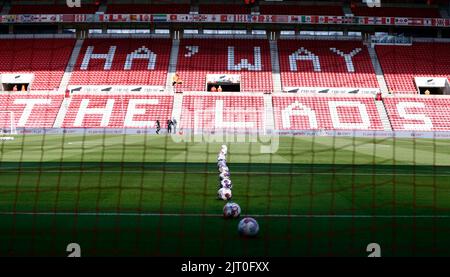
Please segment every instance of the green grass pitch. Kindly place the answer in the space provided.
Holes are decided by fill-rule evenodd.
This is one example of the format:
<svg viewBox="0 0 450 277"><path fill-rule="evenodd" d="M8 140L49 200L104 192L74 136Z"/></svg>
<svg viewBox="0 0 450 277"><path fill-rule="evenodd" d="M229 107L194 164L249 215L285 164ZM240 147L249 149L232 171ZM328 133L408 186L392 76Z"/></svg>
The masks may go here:
<svg viewBox="0 0 450 277"><path fill-rule="evenodd" d="M182 256L367 256L366 246L373 242L380 244L382 256L449 256L450 252L450 140L334 137L279 137L278 150L271 154L260 152L262 142L228 142L229 152L228 159L233 185L233 200L241 206L243 215L252 215L259 221L260 233L256 239L241 239L237 233L238 220L224 220L221 215L224 202L216 199L218 184L216 156L222 142L179 142L168 136L142 135L26 135L15 137L14 141L0 141L0 255L67 256L66 247L71 241L80 244L82 256Z"/></svg>

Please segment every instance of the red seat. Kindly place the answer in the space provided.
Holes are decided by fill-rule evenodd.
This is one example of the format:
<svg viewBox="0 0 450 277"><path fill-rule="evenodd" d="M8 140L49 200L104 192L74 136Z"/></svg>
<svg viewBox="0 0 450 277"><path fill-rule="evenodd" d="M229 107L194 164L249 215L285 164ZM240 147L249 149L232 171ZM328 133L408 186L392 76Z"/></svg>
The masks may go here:
<svg viewBox="0 0 450 277"><path fill-rule="evenodd" d="M0 94L0 120L0 128L10 128L11 119L9 112L13 112L14 123L16 128L24 127L27 128L51 128L53 125L63 100L63 95L52 95L48 94L36 95L31 95L18 92L16 93ZM23 122L20 121L28 102L31 109L31 112L28 117L23 119ZM31 105L34 101L34 106Z"/></svg>
<svg viewBox="0 0 450 277"><path fill-rule="evenodd" d="M190 10L190 4L163 5L145 4L109 4L107 7L107 12L105 13L112 14L170 14L189 14Z"/></svg>
<svg viewBox="0 0 450 277"><path fill-rule="evenodd" d="M307 96L302 97L288 96L277 96L273 95L273 100L275 127L279 130L309 130L313 129L334 130L383 130L383 128L373 97L329 97Z"/></svg>
<svg viewBox="0 0 450 277"><path fill-rule="evenodd" d="M434 18L440 18L441 16L438 9L434 8L416 8L394 7L375 7L371 8L366 6L356 6L352 8L353 14L357 16L364 16L387 17L410 17L425 18L429 17Z"/></svg>
<svg viewBox="0 0 450 277"><path fill-rule="evenodd" d="M191 129L216 130L216 129L257 131L264 129L264 102L262 96L220 96L206 95L202 96L184 95L183 100L180 128Z"/></svg>
<svg viewBox="0 0 450 277"><path fill-rule="evenodd" d="M248 14L251 12L250 8L244 5L226 4L213 4L215 5L200 4L199 7L199 13L202 14Z"/></svg>
<svg viewBox="0 0 450 277"><path fill-rule="evenodd" d="M0 73L30 73L34 74L34 79L31 86L31 90L53 90L58 88L67 65L75 43L74 39L7 39L0 42Z"/></svg>
<svg viewBox="0 0 450 277"><path fill-rule="evenodd" d="M82 7L77 7L71 8L66 5L34 5L36 4L30 5L12 5L9 14L92 14L96 12L98 8L96 5L84 3L80 6Z"/></svg>
<svg viewBox="0 0 450 277"><path fill-rule="evenodd" d="M86 39L77 61L70 83L74 85L144 85L165 86L166 82L168 66L171 48L171 39ZM105 69L105 59L91 59L86 69L82 67L86 52L89 46L94 46L92 54L104 54L108 53L111 46L115 46L116 48L110 69ZM149 69L149 59L133 59L129 69L126 69L126 63L128 55L135 51L142 54L151 52L156 55L155 65L154 69ZM143 45L147 50L143 51L139 50Z"/></svg>
<svg viewBox="0 0 450 277"><path fill-rule="evenodd" d="M290 5L285 3L278 5L260 5L260 14L285 15L327 15L331 16L333 15L337 16L344 15L343 11L341 6L325 5Z"/></svg>
<svg viewBox="0 0 450 277"><path fill-rule="evenodd" d="M411 46L376 45L376 49L377 55L383 70L384 76L390 91L397 93L416 93L417 91L414 81L414 77L439 77L450 78L450 71L449 67L450 61L450 44L446 43L415 43Z"/></svg>
<svg viewBox="0 0 450 277"><path fill-rule="evenodd" d="M390 119L393 130L407 130L430 131L450 131L450 99L444 98L438 98L423 96L417 97L384 97L384 103Z"/></svg>
<svg viewBox="0 0 450 277"><path fill-rule="evenodd" d="M378 84L368 51L361 41L322 41L316 40L312 41L304 40L279 40L278 43L280 64L282 87L337 87L360 88L377 88ZM290 60L290 56L295 55L302 48L317 57L320 68L314 68L313 62L309 60L294 59L294 63ZM349 68L345 58L330 50L331 47L341 51L346 54L357 49L360 51L351 58L354 72L349 72ZM300 54L305 55L306 51ZM294 64L296 68L291 68Z"/></svg>
<svg viewBox="0 0 450 277"><path fill-rule="evenodd" d="M173 96L143 95L136 95L131 94L121 95L100 95L78 94L73 94L69 108L63 123L63 127L70 128L99 128L103 127L108 128L145 128L146 121L152 124L147 128L154 128L156 120L160 121L162 128L166 121L171 118L173 101ZM87 109L98 109L105 108L108 100L113 100L113 109L110 118L105 126L101 125L103 115L86 113L84 116L80 126L76 124L76 119L80 110L80 106L83 100L89 100ZM139 126L127 123L125 119L129 110L136 113L131 120L144 125ZM155 102L144 104L136 104L134 109L129 105L131 100L151 100ZM136 110L141 108L144 112Z"/></svg>
<svg viewBox="0 0 450 277"><path fill-rule="evenodd" d="M180 87L181 90L188 91L206 91L206 78L207 74L241 74L241 91L252 92L265 92L273 90L271 61L269 44L267 40L249 40L227 39L187 39L181 40L177 66L177 71L184 83ZM239 64L246 59L250 65L255 66L253 70L249 70L248 67L242 66L240 70L229 70L227 66L233 64L235 65ZM234 61L230 60L228 55L229 47L234 47ZM260 60L255 60L255 53L260 50Z"/></svg>

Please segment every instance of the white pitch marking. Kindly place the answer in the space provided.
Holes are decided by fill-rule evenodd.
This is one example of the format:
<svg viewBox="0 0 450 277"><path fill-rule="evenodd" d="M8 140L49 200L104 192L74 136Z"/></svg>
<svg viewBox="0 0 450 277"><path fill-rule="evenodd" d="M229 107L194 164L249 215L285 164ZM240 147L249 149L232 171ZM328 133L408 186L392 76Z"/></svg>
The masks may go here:
<svg viewBox="0 0 450 277"><path fill-rule="evenodd" d="M215 214L207 213L203 214L199 213L139 213L136 212L132 213L101 212L95 213L97 212L0 212L0 215L12 215L14 216L19 215L42 216L128 216L155 217L159 217L163 216L168 217L222 217L222 214ZM241 216L258 217L281 218L361 218L365 219L384 218L388 219L401 218L424 218L428 219L439 218L450 218L450 215L366 215L353 215L349 214L335 215L322 215L294 214L248 214Z"/></svg>
<svg viewBox="0 0 450 277"><path fill-rule="evenodd" d="M38 170L25 170L18 168L8 168L5 170L0 168L0 172L5 173L18 173L16 172L25 173L89 173L93 174L102 173L109 173L138 174L147 173L188 174L218 174L217 172L209 171L211 172L193 171L186 172L178 171L147 170L126 170L122 171L118 170L44 170L46 169ZM428 177L450 177L450 172L441 172L446 174L441 174L397 173L364 173L334 172L237 172L233 171L233 175L289 175L305 175L309 174L320 175L351 176L405 176Z"/></svg>

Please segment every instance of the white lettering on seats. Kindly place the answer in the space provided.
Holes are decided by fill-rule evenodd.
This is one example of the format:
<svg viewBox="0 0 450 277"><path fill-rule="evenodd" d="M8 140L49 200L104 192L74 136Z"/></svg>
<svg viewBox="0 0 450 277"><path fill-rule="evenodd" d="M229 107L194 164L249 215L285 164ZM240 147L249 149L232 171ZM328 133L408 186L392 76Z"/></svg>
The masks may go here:
<svg viewBox="0 0 450 277"><path fill-rule="evenodd" d="M137 108L137 105L158 105L160 100L156 99L130 99L129 102L126 115L124 122L124 127L139 128L150 128L154 126L155 125L155 121L136 121L133 119L135 115L144 115L147 109L143 108Z"/></svg>
<svg viewBox="0 0 450 277"><path fill-rule="evenodd" d="M224 112L224 101L222 100L216 100L215 115L215 127L218 128L255 128L255 122L241 122L237 121L233 122L225 122L223 118ZM238 114L242 114L243 110L239 110Z"/></svg>
<svg viewBox="0 0 450 277"><path fill-rule="evenodd" d="M80 67L81 70L87 70L91 59L105 59L104 70L109 70L111 69L113 60L115 55L116 47L117 46L110 46L109 50L107 54L93 54L94 46L88 46L82 63Z"/></svg>
<svg viewBox="0 0 450 277"><path fill-rule="evenodd" d="M363 129L365 130L370 128L371 124L368 112L367 111L366 105L360 102L346 101L329 101L328 104L331 117L334 128L339 129ZM338 112L338 107L356 107L362 122L342 122ZM351 117L355 118L354 116Z"/></svg>
<svg viewBox="0 0 450 277"><path fill-rule="evenodd" d="M19 120L17 126L20 127L25 127L26 124L30 116L35 105L48 105L51 103L51 99L15 99L14 104L23 105L24 103L25 107Z"/></svg>
<svg viewBox="0 0 450 277"><path fill-rule="evenodd" d="M262 69L262 65L261 52L260 47L254 47L254 62L253 66L248 60L249 59L241 59L239 63L235 65L235 51L233 46L229 46L228 49L228 70L232 71L233 70L237 70L239 71L245 68L251 71L261 71Z"/></svg>
<svg viewBox="0 0 450 277"><path fill-rule="evenodd" d="M107 127L109 124L110 119L113 111L115 99L108 99L105 108L88 108L88 107L90 100L88 99L82 99L75 121L73 125L75 127L82 127L85 116L86 115L91 114L95 114L102 115L102 119L100 125L102 127Z"/></svg>
<svg viewBox="0 0 450 277"><path fill-rule="evenodd" d="M399 115L403 118L410 120L423 121L423 123L419 123L405 124L403 126L404 129L415 130L432 130L433 128L433 124L431 119L424 114L421 113L413 114L407 112L407 109L414 108L425 108L425 104L421 102L400 102L396 104Z"/></svg>
<svg viewBox="0 0 450 277"><path fill-rule="evenodd" d="M319 57L303 47L302 47L290 55L289 56L290 71L298 71L297 64L297 60L307 61L311 61L313 65L314 71L319 72L321 71L321 67Z"/></svg>
<svg viewBox="0 0 450 277"><path fill-rule="evenodd" d="M295 101L295 102L286 107L282 112L282 124L283 128L288 129L292 128L291 127L291 116L307 116L309 120L309 121L310 128L318 128L317 118L316 117L316 113L310 108L302 104L297 101Z"/></svg>
<svg viewBox="0 0 450 277"><path fill-rule="evenodd" d="M344 58L348 73L349 72L355 72L354 65L352 59L355 55L362 51L362 49L360 48L356 48L350 52L351 53L346 54L342 51L335 48L330 48L331 51L343 57Z"/></svg>
<svg viewBox="0 0 450 277"><path fill-rule="evenodd" d="M148 61L148 65L147 69L150 70L154 70L156 65L156 63L157 55L150 50L144 46L142 46L136 50L131 53L127 55L126 61L124 66L124 70L131 70L133 61L135 59L147 59Z"/></svg>
<svg viewBox="0 0 450 277"><path fill-rule="evenodd" d="M199 46L186 46L187 52L184 56L189 58L198 53L199 51Z"/></svg>

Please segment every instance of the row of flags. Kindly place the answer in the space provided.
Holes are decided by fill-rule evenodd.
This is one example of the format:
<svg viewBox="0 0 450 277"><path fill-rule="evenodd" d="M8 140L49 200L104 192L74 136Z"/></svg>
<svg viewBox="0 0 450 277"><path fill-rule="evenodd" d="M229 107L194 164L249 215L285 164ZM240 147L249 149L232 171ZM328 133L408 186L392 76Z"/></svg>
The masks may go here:
<svg viewBox="0 0 450 277"><path fill-rule="evenodd" d="M0 16L0 23L31 23L35 22L39 23L46 22L211 22L226 23L224 22L235 23L275 23L308 24L344 24L367 25L394 25L417 26L429 26L450 27L450 19L438 18L419 18L397 17L379 17L357 16L319 16L275 15L227 14L208 15L202 14L105 14L69 14L59 15L38 14L34 15L4 15Z"/></svg>

